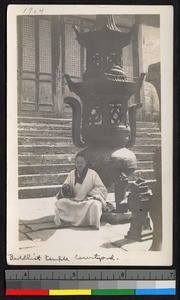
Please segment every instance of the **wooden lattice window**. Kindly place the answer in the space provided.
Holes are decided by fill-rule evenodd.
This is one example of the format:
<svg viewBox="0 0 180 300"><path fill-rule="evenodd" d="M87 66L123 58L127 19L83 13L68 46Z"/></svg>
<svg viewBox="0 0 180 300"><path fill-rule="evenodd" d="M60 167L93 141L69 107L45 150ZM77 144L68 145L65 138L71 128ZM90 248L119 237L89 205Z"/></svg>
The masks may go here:
<svg viewBox="0 0 180 300"><path fill-rule="evenodd" d="M52 66L51 47L51 25L50 21L41 19L43 20L39 20L39 67L40 73L46 73L50 74L52 71Z"/></svg>
<svg viewBox="0 0 180 300"><path fill-rule="evenodd" d="M71 76L80 77L81 75L80 56L80 47L76 39L76 36L71 24L65 24L65 72ZM78 25L77 27L78 31L80 27Z"/></svg>
<svg viewBox="0 0 180 300"><path fill-rule="evenodd" d="M22 67L24 71L29 71L34 72L35 70L35 25L34 18L28 17L23 17L22 24L23 45L22 46Z"/></svg>
<svg viewBox="0 0 180 300"><path fill-rule="evenodd" d="M65 17L64 22L65 20L65 73L66 73L73 77L78 77L76 78L82 77L83 74L86 68L86 49L80 46L77 41L75 33L72 27L72 25L76 25L78 31L82 32L86 32L90 30L90 29L93 25L93 20L85 20L81 18L79 18Z"/></svg>

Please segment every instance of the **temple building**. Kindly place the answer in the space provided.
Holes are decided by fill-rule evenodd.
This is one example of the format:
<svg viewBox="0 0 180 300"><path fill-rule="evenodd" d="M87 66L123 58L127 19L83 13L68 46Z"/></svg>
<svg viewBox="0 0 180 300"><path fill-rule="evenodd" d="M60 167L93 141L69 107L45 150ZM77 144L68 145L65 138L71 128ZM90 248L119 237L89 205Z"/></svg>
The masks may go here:
<svg viewBox="0 0 180 300"><path fill-rule="evenodd" d="M69 173L74 167L74 157L80 150L87 158L88 166L96 171L107 188L109 203L111 203L110 224L121 222L122 213L128 222L131 216L131 227L126 237L140 241L152 239L152 231L149 214L152 196L157 192L157 184L162 184L153 169L161 170L161 158L159 153L158 162L154 164L154 154L161 145L160 118L161 97L160 56L160 15L38 15L17 16L17 53L18 63L17 67L18 121L18 199L24 199L53 197L58 193ZM161 221L161 187L156 198L159 205L158 223ZM156 221L155 208L152 218Z"/></svg>
<svg viewBox="0 0 180 300"><path fill-rule="evenodd" d="M84 47L78 43L73 26L75 26L80 33L88 32L94 26L95 15L88 15L34 16L17 16L18 50L18 116L38 116L56 118L67 118L71 117L71 108L64 104L64 98L70 95L65 76L67 73L74 82L78 82L82 81L86 67L86 51ZM160 21L158 15L115 15L114 18L116 25L121 31L128 32L136 23L136 29L131 40L130 44L123 48L123 52L120 58L123 66L123 70L129 78L138 78L141 73L147 73L149 66L152 71L149 75L149 82L144 81L140 94L135 94L130 101L137 103L142 101L143 107L138 112L137 121L156 121L159 114L160 99ZM158 86L152 85L154 79ZM158 66L157 68L151 68L151 66Z"/></svg>

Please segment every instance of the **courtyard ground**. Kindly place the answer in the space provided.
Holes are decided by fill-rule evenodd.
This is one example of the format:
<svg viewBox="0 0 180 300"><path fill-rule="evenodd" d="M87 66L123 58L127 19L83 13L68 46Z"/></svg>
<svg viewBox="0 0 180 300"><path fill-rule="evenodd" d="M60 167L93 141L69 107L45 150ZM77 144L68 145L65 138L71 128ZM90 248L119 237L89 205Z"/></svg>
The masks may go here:
<svg viewBox="0 0 180 300"><path fill-rule="evenodd" d="M56 227L53 221L55 197L50 198L28 199L19 200L19 248L21 255L29 253L32 255L42 255L47 258L47 263L68 263L68 257L72 262L72 256L77 258L76 264L82 264L86 255L86 265L89 262L88 257L92 257L91 261L95 264L101 260L103 256L101 263L110 264L117 258L124 252L131 251L143 251L147 252L152 244L152 240L141 242L126 239L125 237L130 227L130 213L126 215L113 213L109 214L104 214L102 220L100 229L96 230L89 227L81 227L77 228L68 226L67 224L63 224L63 227L59 228ZM109 195L109 200L113 207L113 202L112 195ZM48 252L48 256L44 255ZM119 220L117 223L117 217ZM49 253L52 254L50 257Z"/></svg>

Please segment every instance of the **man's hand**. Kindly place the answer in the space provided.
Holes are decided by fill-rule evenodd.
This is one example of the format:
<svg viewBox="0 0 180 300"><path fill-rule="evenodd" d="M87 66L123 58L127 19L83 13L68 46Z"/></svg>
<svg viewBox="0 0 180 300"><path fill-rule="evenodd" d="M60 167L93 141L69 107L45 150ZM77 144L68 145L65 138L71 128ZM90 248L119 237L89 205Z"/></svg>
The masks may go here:
<svg viewBox="0 0 180 300"><path fill-rule="evenodd" d="M98 194L96 195L94 195L93 198L101 202L102 204L103 209L105 210L107 205L105 200Z"/></svg>
<svg viewBox="0 0 180 300"><path fill-rule="evenodd" d="M70 184L64 184L62 187L62 193L65 198L68 198L72 196L72 191L70 186L68 185Z"/></svg>

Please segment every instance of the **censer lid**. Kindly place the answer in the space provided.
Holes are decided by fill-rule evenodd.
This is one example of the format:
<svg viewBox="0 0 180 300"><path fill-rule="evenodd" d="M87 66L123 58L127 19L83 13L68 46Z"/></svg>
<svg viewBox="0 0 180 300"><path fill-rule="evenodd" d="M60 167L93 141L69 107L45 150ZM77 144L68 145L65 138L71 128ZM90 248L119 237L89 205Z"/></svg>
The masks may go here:
<svg viewBox="0 0 180 300"><path fill-rule="evenodd" d="M93 26L89 32L81 33L77 30L76 26L73 26L76 35L76 39L77 39L79 44L84 47L88 50L95 53L100 53L104 55L107 55L108 53L120 51L123 48L127 46L130 42L136 29L136 25L133 26L128 32L126 31L120 30L116 25L112 15L103 15L99 16L99 14L96 18L94 26Z"/></svg>

